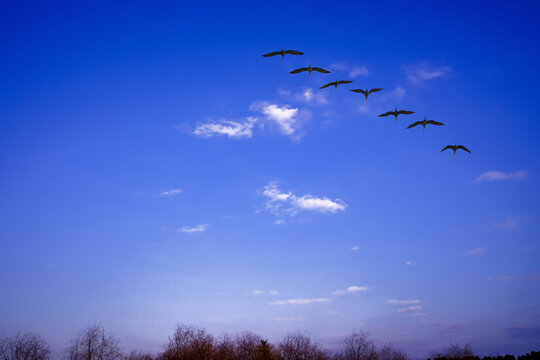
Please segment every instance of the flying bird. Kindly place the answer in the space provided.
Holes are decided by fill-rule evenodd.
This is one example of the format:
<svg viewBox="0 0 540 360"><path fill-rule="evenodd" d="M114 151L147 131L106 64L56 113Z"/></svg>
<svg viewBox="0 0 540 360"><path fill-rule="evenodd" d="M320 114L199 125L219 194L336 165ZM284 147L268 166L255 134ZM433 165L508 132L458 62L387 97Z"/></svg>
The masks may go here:
<svg viewBox="0 0 540 360"><path fill-rule="evenodd" d="M440 152L442 152L445 150L449 149L453 150L454 156L454 160L455 158L455 154L458 149L461 149L469 153L471 153L471 151L464 146L463 145L459 145L455 144L457 145L448 145L441 150Z"/></svg>
<svg viewBox="0 0 540 360"><path fill-rule="evenodd" d="M398 111L396 106L395 111L391 111L378 115L378 117L385 117L391 115L393 115L395 118L396 124L398 115L402 114L404 115L409 114L413 114L416 112L412 111L400 110Z"/></svg>
<svg viewBox="0 0 540 360"><path fill-rule="evenodd" d="M346 80L342 80L338 81L336 80L335 82L331 82L327 84L320 87L320 89L322 89L333 85L337 91L338 84L348 84L353 82L354 81Z"/></svg>
<svg viewBox="0 0 540 360"><path fill-rule="evenodd" d="M364 96L365 94L366 102L367 104L367 99L369 94L375 92L383 90L382 88L374 88L372 89L368 89L364 90L360 89L354 89L350 90L350 91L363 94Z"/></svg>
<svg viewBox="0 0 540 360"><path fill-rule="evenodd" d="M310 77L312 71L314 71L322 73L330 73L330 71L317 67L312 67L310 63L309 67L305 67L296 69L290 72L292 74L296 74L301 72L308 71Z"/></svg>
<svg viewBox="0 0 540 360"><path fill-rule="evenodd" d="M425 128L428 124L435 125L446 125L443 123L432 120L428 120L427 121L426 116L423 121L418 121L413 123L409 125L406 129L409 129L419 125L422 125L423 127L423 133L425 129Z"/></svg>
<svg viewBox="0 0 540 360"><path fill-rule="evenodd" d="M272 52L262 55L264 57L270 57L278 55L281 55L282 57L282 61L284 61L284 58L285 54L298 55L303 55L304 53L299 51L291 50L287 50L281 49L283 50L279 51Z"/></svg>

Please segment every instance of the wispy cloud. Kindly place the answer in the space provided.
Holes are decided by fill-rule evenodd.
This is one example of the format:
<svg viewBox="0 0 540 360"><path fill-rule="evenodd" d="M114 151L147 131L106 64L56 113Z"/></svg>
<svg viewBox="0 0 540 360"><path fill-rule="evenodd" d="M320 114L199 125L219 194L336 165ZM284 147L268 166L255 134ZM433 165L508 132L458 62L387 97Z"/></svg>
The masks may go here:
<svg viewBox="0 0 540 360"><path fill-rule="evenodd" d="M250 105L250 110L258 111L265 115L266 119L277 125L278 128L281 133L295 139L302 137L299 133L300 126L303 119L307 118L308 111L299 112L301 111L297 108L293 108L288 105L281 105L270 103L266 101L256 101Z"/></svg>
<svg viewBox="0 0 540 360"><path fill-rule="evenodd" d="M417 263L417 261L407 260L405 263L405 265L409 266L413 265Z"/></svg>
<svg viewBox="0 0 540 360"><path fill-rule="evenodd" d="M448 77L451 73L451 68L447 66L437 67L431 66L428 62L424 62L414 65L406 65L402 67L405 71L408 79L413 85L419 85L424 83L425 81L442 77Z"/></svg>
<svg viewBox="0 0 540 360"><path fill-rule="evenodd" d="M499 171L489 171L482 174L476 178L475 182L480 182L485 181L489 182L500 181L521 181L525 180L528 176L528 172L525 170L521 170L511 173L507 173Z"/></svg>
<svg viewBox="0 0 540 360"><path fill-rule="evenodd" d="M477 256L484 255L486 248L474 248L465 252L465 255L473 256Z"/></svg>
<svg viewBox="0 0 540 360"><path fill-rule="evenodd" d="M353 246L355 247L351 247L352 252L353 251L356 251L360 249L360 247L358 246Z"/></svg>
<svg viewBox="0 0 540 360"><path fill-rule="evenodd" d="M255 289L248 292L248 293L252 295L256 295L255 296L263 294L265 292L262 290Z"/></svg>
<svg viewBox="0 0 540 360"><path fill-rule="evenodd" d="M512 216L508 217L503 221L495 223L494 225L497 229L504 230L509 230L513 229L522 224L526 222L528 220L524 217L518 216Z"/></svg>
<svg viewBox="0 0 540 360"><path fill-rule="evenodd" d="M330 299L328 298L309 298L307 299L296 299L282 300L269 302L269 305L274 306L282 306L290 304L291 305L305 305L315 303L325 303L330 301Z"/></svg>
<svg viewBox="0 0 540 360"><path fill-rule="evenodd" d="M423 310L421 306L409 306L409 307L397 309L396 311L399 312L415 312Z"/></svg>
<svg viewBox="0 0 540 360"><path fill-rule="evenodd" d="M199 224L199 225L192 227L187 226L182 228L177 231L181 232L188 233L205 232L209 226L209 224Z"/></svg>
<svg viewBox="0 0 540 360"><path fill-rule="evenodd" d="M307 194L300 196L298 196L290 192L285 193L281 192L276 182L272 182L264 187L263 195L267 200L265 205L266 209L279 216L287 215L294 216L300 212L309 211L309 212L328 213L335 213L346 210L347 205L339 199L332 200L326 197L317 197Z"/></svg>
<svg viewBox="0 0 540 360"><path fill-rule="evenodd" d="M313 103L317 104L324 105L328 103L326 92L315 92L310 88L306 88L301 94L301 99L302 99L307 103Z"/></svg>
<svg viewBox="0 0 540 360"><path fill-rule="evenodd" d="M158 194L157 196L160 197L165 197L177 195L181 194L184 191L181 189L171 189L169 190L163 191Z"/></svg>
<svg viewBox="0 0 540 360"><path fill-rule="evenodd" d="M361 76L368 76L370 72L369 71L365 66L355 66L350 70L349 75L350 77L354 78L360 75Z"/></svg>
<svg viewBox="0 0 540 360"><path fill-rule="evenodd" d="M368 290L368 287L366 286L349 286L349 287L343 290L337 290L333 292L332 291L332 295L340 296L359 292L364 292Z"/></svg>
<svg viewBox="0 0 540 360"><path fill-rule="evenodd" d="M212 122L198 125L193 132L194 135L206 138L217 136L225 136L238 139L243 138L251 138L253 134L253 127L258 118L252 117L248 117L245 122L240 122L225 120L221 120L217 122Z"/></svg>
<svg viewBox="0 0 540 360"><path fill-rule="evenodd" d="M344 62L337 62L329 65L329 68L335 70L335 71L348 72L350 77L354 78L358 76L368 76L370 72L369 71L366 66L356 65L350 65Z"/></svg>
<svg viewBox="0 0 540 360"><path fill-rule="evenodd" d="M410 304L418 304L422 301L416 299L406 300L401 300L391 299L386 301L388 302L386 303L393 304L407 305Z"/></svg>

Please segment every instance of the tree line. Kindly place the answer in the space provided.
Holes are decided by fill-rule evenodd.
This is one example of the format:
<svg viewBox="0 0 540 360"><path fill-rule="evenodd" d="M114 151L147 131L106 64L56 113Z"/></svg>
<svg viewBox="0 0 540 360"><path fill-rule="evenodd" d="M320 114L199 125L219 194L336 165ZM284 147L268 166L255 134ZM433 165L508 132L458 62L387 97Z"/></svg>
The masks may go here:
<svg viewBox="0 0 540 360"><path fill-rule="evenodd" d="M408 360L407 354L393 347L390 343L376 345L365 331L354 332L345 338L340 350L332 353L322 347L317 341L299 332L286 335L279 343L273 344L251 332L244 332L233 335L226 334L218 338L214 337L204 329L185 325L178 325L170 336L167 343L159 354L153 355L139 351L123 352L116 337L98 325L91 325L74 335L61 355L61 360ZM20 332L16 335L0 338L0 360L50 360L51 351L46 341L38 334L27 332ZM461 359L466 360L516 360L513 355L486 357L481 358L475 355L469 344L462 346L454 343L442 351L431 353L429 360ZM540 353L533 351L525 355L518 356L517 360L532 360L540 359Z"/></svg>

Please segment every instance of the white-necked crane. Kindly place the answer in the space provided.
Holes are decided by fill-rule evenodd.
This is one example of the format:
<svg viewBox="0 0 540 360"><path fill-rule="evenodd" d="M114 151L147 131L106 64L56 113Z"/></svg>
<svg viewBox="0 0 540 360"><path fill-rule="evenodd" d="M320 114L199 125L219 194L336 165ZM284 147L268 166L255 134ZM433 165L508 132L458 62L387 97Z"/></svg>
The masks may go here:
<svg viewBox="0 0 540 360"><path fill-rule="evenodd" d="M391 111L378 115L378 117L385 117L391 115L393 115L395 118L396 124L397 122L397 117L402 114L405 115L409 114L413 114L415 113L414 111L400 110L398 112L397 107L396 107L394 111Z"/></svg>
<svg viewBox="0 0 540 360"><path fill-rule="evenodd" d="M448 145L441 150L440 152L442 152L448 149L454 150L453 151L454 155L454 160L455 158L456 150L461 149L469 153L471 153L471 151L464 146L463 145L459 145L455 144L456 145Z"/></svg>
<svg viewBox="0 0 540 360"><path fill-rule="evenodd" d="M343 84L348 84L354 82L350 80L341 80L337 81L337 79L335 82L331 82L324 85L319 88L322 89L331 86L335 86L335 90L337 90L338 85Z"/></svg>
<svg viewBox="0 0 540 360"><path fill-rule="evenodd" d="M367 90L359 89L351 89L350 91L363 94L364 95L365 95L366 100L366 104L367 102L368 95L374 92L380 91L385 89L379 88L375 88L371 89L365 89Z"/></svg>
<svg viewBox="0 0 540 360"><path fill-rule="evenodd" d="M278 55L281 55L282 59L283 62L285 54L298 55L303 55L304 53L299 51L293 50L286 50L282 49L281 51L276 51L261 55L264 57L270 57Z"/></svg>
<svg viewBox="0 0 540 360"><path fill-rule="evenodd" d="M310 76L312 71L314 71L322 73L330 73L330 71L317 67L312 67L310 63L309 67L305 67L296 69L292 71L290 71L291 74L295 74L300 73L306 71L309 73L309 77Z"/></svg>
<svg viewBox="0 0 540 360"><path fill-rule="evenodd" d="M446 125L443 123L432 120L427 120L426 115L423 121L417 121L409 125L406 129L409 129L419 125L422 125L423 127L423 133L427 125L439 125L437 126Z"/></svg>

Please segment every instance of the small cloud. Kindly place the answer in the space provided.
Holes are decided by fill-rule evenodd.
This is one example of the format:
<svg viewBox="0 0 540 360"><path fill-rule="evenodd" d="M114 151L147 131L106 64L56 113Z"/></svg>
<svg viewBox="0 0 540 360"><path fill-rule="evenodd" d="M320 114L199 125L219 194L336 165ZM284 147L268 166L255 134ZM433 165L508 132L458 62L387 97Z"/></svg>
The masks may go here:
<svg viewBox="0 0 540 360"><path fill-rule="evenodd" d="M388 302L386 303L393 304L399 304L403 305L412 304L418 304L422 301L416 299L412 300L401 300L391 299L386 301Z"/></svg>
<svg viewBox="0 0 540 360"><path fill-rule="evenodd" d="M209 226L209 224L199 224L199 225L192 227L183 227L177 231L180 231L178 232L190 233L201 232L205 232Z"/></svg>
<svg viewBox="0 0 540 360"><path fill-rule="evenodd" d="M360 247L359 246L355 246L351 248L352 251L356 251L360 249Z"/></svg>
<svg viewBox="0 0 540 360"><path fill-rule="evenodd" d="M301 95L303 100L307 103L314 103L322 105L324 105L328 103L326 96L327 93L323 92L314 92L312 88L308 88L303 91Z"/></svg>
<svg viewBox="0 0 540 360"><path fill-rule="evenodd" d="M332 295L339 296L345 295L358 292L363 292L368 290L368 287L366 286L351 286L343 290L337 290L333 292L332 291Z"/></svg>
<svg viewBox="0 0 540 360"><path fill-rule="evenodd" d="M528 281L537 282L535 281L540 281L540 273L534 273L532 274L526 275L521 277L521 279Z"/></svg>
<svg viewBox="0 0 540 360"><path fill-rule="evenodd" d="M308 299L294 299L284 300L269 302L269 305L274 306L283 306L288 304L297 305L305 305L315 303L324 303L329 302L329 298L312 298Z"/></svg>
<svg viewBox="0 0 540 360"><path fill-rule="evenodd" d="M485 254L486 248L476 248L469 250L465 252L466 255L475 256L480 256Z"/></svg>
<svg viewBox="0 0 540 360"><path fill-rule="evenodd" d="M496 223L494 225L497 229L504 230L510 230L515 228L519 225L524 223L528 220L526 218L517 216L509 216L511 217L507 217L504 221Z"/></svg>
<svg viewBox="0 0 540 360"><path fill-rule="evenodd" d="M273 290L269 291L269 294L272 295L278 295L279 293L279 291Z"/></svg>
<svg viewBox="0 0 540 360"><path fill-rule="evenodd" d="M451 74L451 68L447 66L439 67L432 67L428 62L424 62L419 64L413 65L407 65L403 67L407 75L408 80L415 85L422 85L425 81L448 76Z"/></svg>
<svg viewBox="0 0 540 360"><path fill-rule="evenodd" d="M421 311L422 309L422 307L420 306L410 306L408 307L395 310L398 312L412 312Z"/></svg>
<svg viewBox="0 0 540 360"><path fill-rule="evenodd" d="M255 296L263 294L265 292L262 290L255 289L251 291L249 291L250 294Z"/></svg>
<svg viewBox="0 0 540 360"><path fill-rule="evenodd" d="M333 63L329 65L330 68L337 71L346 71L350 68L349 67L346 63L342 62L336 62L338 63Z"/></svg>
<svg viewBox="0 0 540 360"><path fill-rule="evenodd" d="M417 261L413 261L409 260L405 262L405 265L409 266L413 265L417 263Z"/></svg>
<svg viewBox="0 0 540 360"><path fill-rule="evenodd" d="M352 68L349 74L350 77L354 78L360 75L363 76L368 76L369 74L369 70L364 66L356 66Z"/></svg>
<svg viewBox="0 0 540 360"><path fill-rule="evenodd" d="M267 119L278 125L277 126L282 134L290 136L298 136L299 122L299 108L292 108L288 105L282 105L282 106L263 101L258 101L253 103L250 107L251 110L259 111L265 115Z"/></svg>
<svg viewBox="0 0 540 360"><path fill-rule="evenodd" d="M159 193L157 196L160 197L172 196L181 194L184 191L181 189L169 189L171 190L164 191Z"/></svg>
<svg viewBox="0 0 540 360"><path fill-rule="evenodd" d="M392 96L397 100L401 100L406 94L406 92L405 88L399 86L392 90L391 92Z"/></svg>
<svg viewBox="0 0 540 360"><path fill-rule="evenodd" d="M519 170L519 171L507 173L499 171L489 171L484 173L477 177L476 182L480 182L485 181L489 182L500 181L521 181L525 180L528 176L528 172L524 170Z"/></svg>
<svg viewBox="0 0 540 360"><path fill-rule="evenodd" d="M193 132L194 135L206 138L217 136L225 136L238 139L243 138L251 138L253 134L252 130L257 119L254 117L248 117L245 122L239 122L224 120L219 121L219 122L202 124L197 126Z"/></svg>

